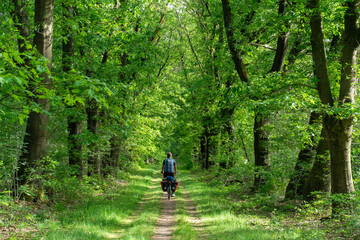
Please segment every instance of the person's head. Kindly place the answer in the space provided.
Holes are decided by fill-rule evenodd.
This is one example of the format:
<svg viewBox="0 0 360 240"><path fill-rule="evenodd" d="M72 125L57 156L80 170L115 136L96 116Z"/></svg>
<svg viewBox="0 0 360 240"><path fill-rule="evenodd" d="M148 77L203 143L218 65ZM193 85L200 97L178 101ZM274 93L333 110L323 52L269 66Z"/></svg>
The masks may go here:
<svg viewBox="0 0 360 240"><path fill-rule="evenodd" d="M168 158L171 158L172 157L172 153L170 152L168 152L167 155Z"/></svg>

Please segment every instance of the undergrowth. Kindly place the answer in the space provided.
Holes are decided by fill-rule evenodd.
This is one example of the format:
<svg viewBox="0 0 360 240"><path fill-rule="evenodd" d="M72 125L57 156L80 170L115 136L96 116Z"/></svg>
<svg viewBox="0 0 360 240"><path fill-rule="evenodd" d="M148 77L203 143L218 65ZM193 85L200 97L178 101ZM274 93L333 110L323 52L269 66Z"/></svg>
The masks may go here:
<svg viewBox="0 0 360 240"><path fill-rule="evenodd" d="M115 179L110 177L103 179L95 176L91 177L86 177L81 181L75 178L64 178L59 181L53 179L52 185L54 190L46 200L40 203L21 201L16 201L6 195L0 195L0 231L3 239L97 239L119 239L139 239L133 236L151 236L158 216L160 207L156 200L157 193L155 188L147 194L152 194L153 201L149 201L144 207L146 214L140 212L133 224L126 222L139 206L139 202L149 188L154 170L150 168L143 168L137 167L126 172L119 172L119 178Z"/></svg>
<svg viewBox="0 0 360 240"><path fill-rule="evenodd" d="M187 187L192 197L196 202L202 218L209 232L209 239L359 239L360 235L359 226L359 211L358 206L360 201L358 196L354 194L352 198L352 214L340 213L342 217L331 215L331 204L335 198L339 201L344 199L344 196L338 195L329 195L319 194L316 200L310 203L298 200L285 200L281 194L274 192L253 194L248 190L252 187L246 182L242 181L241 176L229 174L228 172L219 170L215 171L204 171L197 169L195 171L183 173L182 180Z"/></svg>

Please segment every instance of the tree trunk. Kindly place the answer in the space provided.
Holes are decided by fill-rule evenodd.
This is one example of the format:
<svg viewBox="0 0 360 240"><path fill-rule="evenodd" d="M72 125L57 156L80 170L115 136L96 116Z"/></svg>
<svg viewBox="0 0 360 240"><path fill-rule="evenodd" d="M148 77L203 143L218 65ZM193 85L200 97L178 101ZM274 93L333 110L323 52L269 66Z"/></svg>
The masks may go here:
<svg viewBox="0 0 360 240"><path fill-rule="evenodd" d="M286 54L289 48L288 40L289 36L289 31L288 30L279 32L279 35L277 40L277 44L276 53L274 58L272 67L270 71L271 72L280 72L283 68L286 56ZM283 16L285 14L286 0L280 0L279 3L278 14L279 16ZM289 27L287 22L284 23L287 29Z"/></svg>
<svg viewBox="0 0 360 240"><path fill-rule="evenodd" d="M248 83L249 81L249 77L250 77L243 62L242 58L238 49L236 46L236 43L234 35L234 30L232 17L231 8L228 0L222 0L223 15L224 19L224 24L230 52L233 61L235 66L235 68L239 76L242 81Z"/></svg>
<svg viewBox="0 0 360 240"><path fill-rule="evenodd" d="M265 185L268 178L266 175L266 171L270 171L270 142L269 133L266 128L270 123L270 113L266 113L259 109L255 114L254 125L254 145L255 167L255 172L253 190L255 192ZM283 31L279 33L277 41L277 46L275 55L271 69L269 73L276 72L280 72L283 68L287 52L289 48L288 41L289 35L289 31ZM278 12L279 16L283 16L285 14L285 10L286 0L280 0L279 5Z"/></svg>
<svg viewBox="0 0 360 240"><path fill-rule="evenodd" d="M233 122L233 117L235 109L235 107L233 107L229 106L222 109L221 110L221 120L224 121L223 126L223 131L224 137L227 139L222 143L225 147L226 145L225 153L227 157L225 161L221 162L220 163L220 167L227 169L235 166L235 159L231 156L231 152L233 151L232 147L233 143L235 140L235 136Z"/></svg>
<svg viewBox="0 0 360 240"><path fill-rule="evenodd" d="M65 104L70 113L67 119L68 137L69 164L73 166L77 167L75 175L81 178L85 171L82 156L82 145L80 140L80 136L82 132L82 120L80 115L82 114L83 110L81 105L77 103L75 106L69 106ZM62 60L63 68L63 72L69 72L73 69L74 47L74 32L71 26L67 26L67 27L63 29L64 33L64 39L62 44L63 54ZM64 17L70 21L73 19L73 8L70 6L64 6Z"/></svg>
<svg viewBox="0 0 360 240"><path fill-rule="evenodd" d="M112 137L110 140L110 161L110 165L112 173L112 176L116 178L119 167L119 162L121 150L121 146L122 140L118 137Z"/></svg>
<svg viewBox="0 0 360 240"><path fill-rule="evenodd" d="M26 11L26 1L24 0L19 1L17 0L13 0L14 8L11 12L11 13L15 26L18 30L21 37L17 39L18 44L18 48L21 55L25 62L25 66L26 66L30 67L30 63L29 61L30 59L24 55L22 54L24 53L28 50L26 42L31 42L30 35L31 35L28 15Z"/></svg>
<svg viewBox="0 0 360 240"><path fill-rule="evenodd" d="M80 138L80 136L82 132L82 121L80 116L79 116L83 110L83 107L78 104L75 106L71 107L72 112L69 114L71 114L68 118L68 141L69 161L69 165L71 165L79 168L76 173L75 175L81 178L82 176L85 172L85 168L82 156L82 144Z"/></svg>
<svg viewBox="0 0 360 240"><path fill-rule="evenodd" d="M88 158L88 175L98 174L99 176L101 173L101 160L98 154L98 148L96 143L97 133L99 125L99 108L98 104L95 99L91 99L93 100L88 101L87 108L86 107L87 119L87 128L89 132L93 134L92 140L89 146L89 150L90 150Z"/></svg>
<svg viewBox="0 0 360 240"><path fill-rule="evenodd" d="M324 121L324 125L329 146L331 163L331 185L332 193L350 193L354 191L351 168L351 142L353 123L353 116L347 108L354 103L355 92L357 80L357 75L358 51L360 40L358 20L359 18L358 9L360 0L351 0L345 2L346 10L344 17L344 30L342 38L341 78L340 83L339 106L345 113L341 116L337 114L329 115L325 114ZM318 90L320 98L323 104L334 107L330 86L326 61L324 38L322 28L322 24L319 0L310 0L307 7L313 11L310 21L312 50L318 82ZM333 207L334 211L338 203L334 202Z"/></svg>
<svg viewBox="0 0 360 240"><path fill-rule="evenodd" d="M331 166L331 185L332 193L351 193L355 191L353 183L351 167L351 140L353 124L353 118L346 118L342 119L338 116L326 116L325 121L325 125L330 152Z"/></svg>
<svg viewBox="0 0 360 240"><path fill-rule="evenodd" d="M329 77L328 72L328 67L326 55L324 37L322 29L322 21L321 14L319 10L319 0L309 0L308 7L313 11L310 19L311 35L312 54L313 60L315 64L315 75L319 80L317 83L317 88L321 102L325 105L333 106L333 100L331 90Z"/></svg>
<svg viewBox="0 0 360 240"><path fill-rule="evenodd" d="M270 144L269 133L267 129L266 129L270 122L269 116L264 116L261 112L257 112L255 116L254 125L254 144L255 166L255 173L254 180L253 191L258 191L261 187L265 185L268 177L263 173L269 171L270 165Z"/></svg>
<svg viewBox="0 0 360 240"><path fill-rule="evenodd" d="M285 198L294 199L298 197L303 196L303 190L306 180L307 179L311 169L311 165L316 155L316 143L314 137L315 136L311 136L311 142L305 144L299 153L297 161L294 170L293 175L290 180L288 184L286 189ZM318 112L312 111L310 116L309 125L310 127L315 124L319 122L321 116Z"/></svg>
<svg viewBox="0 0 360 240"><path fill-rule="evenodd" d="M316 151L316 156L311 170L302 189L303 193L303 199L309 201L314 200L314 196L310 194L313 192L330 192L331 187L330 174L330 165L329 146L325 134L325 130L323 126L321 133L321 137L317 146Z"/></svg>
<svg viewBox="0 0 360 240"><path fill-rule="evenodd" d="M202 169L205 169L205 159L206 145L206 141L205 137L206 138L204 133L203 132L200 138L200 147L199 162L201 163Z"/></svg>
<svg viewBox="0 0 360 240"><path fill-rule="evenodd" d="M332 193L350 193L355 191L353 183L351 167L351 146L353 123L353 115L347 116L329 115L325 117L325 125L331 156L331 171ZM359 27L358 18L359 20L359 14L358 12L360 1L358 0L348 1L346 3L347 9L344 16L345 27L342 40L343 44L341 63L341 75L339 101L341 105L344 104L350 105L354 104L357 81L357 74L358 54L360 42Z"/></svg>
<svg viewBox="0 0 360 240"><path fill-rule="evenodd" d="M33 167L37 160L39 160L45 156L45 152L47 140L48 115L44 113L32 111L28 116L25 136L21 155L19 161L19 166L18 175L20 179L20 184L24 184L26 181L26 169ZM52 67L52 49L53 27L53 18L54 0L35 0L35 27L34 44L37 50L42 56L48 60L47 67L51 73ZM41 79L40 83L32 83L28 84L34 89L36 88L35 84L41 84L47 89L51 89L51 77L45 72L40 75ZM43 110L48 111L49 109L49 99L41 97L39 97L39 93L33 99L35 103L39 104Z"/></svg>
<svg viewBox="0 0 360 240"><path fill-rule="evenodd" d="M204 131L200 139L201 150L200 157L200 161L202 164L202 168L204 169L208 169L214 164L211 160L210 162L210 130L208 125L205 125L204 127Z"/></svg>

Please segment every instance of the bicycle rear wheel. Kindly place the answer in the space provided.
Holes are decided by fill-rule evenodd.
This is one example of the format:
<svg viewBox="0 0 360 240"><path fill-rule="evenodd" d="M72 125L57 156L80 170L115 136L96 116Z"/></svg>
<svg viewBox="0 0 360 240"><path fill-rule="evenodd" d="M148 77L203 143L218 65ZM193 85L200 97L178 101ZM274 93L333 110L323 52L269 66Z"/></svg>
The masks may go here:
<svg viewBox="0 0 360 240"><path fill-rule="evenodd" d="M168 200L170 200L171 196L171 185L172 184L168 183L168 189L167 187L168 196Z"/></svg>

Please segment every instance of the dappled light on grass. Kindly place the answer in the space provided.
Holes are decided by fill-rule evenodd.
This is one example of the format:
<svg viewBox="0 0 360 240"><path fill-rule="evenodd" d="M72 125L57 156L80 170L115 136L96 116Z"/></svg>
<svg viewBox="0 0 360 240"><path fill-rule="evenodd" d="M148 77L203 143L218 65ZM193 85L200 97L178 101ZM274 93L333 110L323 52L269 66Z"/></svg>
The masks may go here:
<svg viewBox="0 0 360 240"><path fill-rule="evenodd" d="M207 239L236 239L253 240L274 239L324 239L324 232L315 228L305 227L303 228L286 224L286 217L283 213L276 211L275 206L268 206L275 203L274 199L270 199L265 197L263 203L259 200L255 201L251 198L245 198L240 201L236 199L229 198L229 194L224 187L216 186L217 187L206 185L201 181L197 181L198 177L186 172L181 175L183 182L190 194L191 198L195 201L205 229L207 233ZM287 217L292 219L293 214L289 214ZM256 197L261 199L261 195Z"/></svg>
<svg viewBox="0 0 360 240"><path fill-rule="evenodd" d="M150 237L153 231L159 211L159 201L157 196L160 196L159 189L153 188L148 188L153 184L151 181L153 173L151 169L144 170L138 169L136 171L138 175L133 175L125 191L121 188L113 190L114 192L97 195L78 206L72 206L72 209L65 209L59 213L58 219L53 224L50 222L44 223L43 229L47 229L44 239L102 239L141 239L145 236ZM143 211L136 213L139 203L146 194L146 199L143 205ZM136 215L131 221L134 212ZM112 198L107 198L110 194Z"/></svg>

